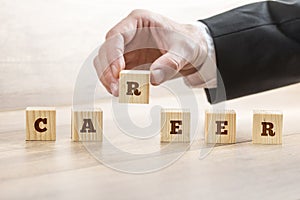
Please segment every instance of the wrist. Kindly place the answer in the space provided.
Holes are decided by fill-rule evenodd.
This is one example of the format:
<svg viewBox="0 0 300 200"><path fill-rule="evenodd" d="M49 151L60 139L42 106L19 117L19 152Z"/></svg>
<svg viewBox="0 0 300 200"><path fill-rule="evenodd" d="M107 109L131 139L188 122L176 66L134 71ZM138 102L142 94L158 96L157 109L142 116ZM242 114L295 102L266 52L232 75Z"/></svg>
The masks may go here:
<svg viewBox="0 0 300 200"><path fill-rule="evenodd" d="M191 24L198 28L198 32L203 38L204 39L207 46L206 51L206 55L207 54L204 61L200 66L194 66L196 67L198 71L186 77L185 78L185 82L188 86L192 87L207 88L216 88L217 86L217 72L216 59L214 43L209 30L207 26L203 23L198 21Z"/></svg>

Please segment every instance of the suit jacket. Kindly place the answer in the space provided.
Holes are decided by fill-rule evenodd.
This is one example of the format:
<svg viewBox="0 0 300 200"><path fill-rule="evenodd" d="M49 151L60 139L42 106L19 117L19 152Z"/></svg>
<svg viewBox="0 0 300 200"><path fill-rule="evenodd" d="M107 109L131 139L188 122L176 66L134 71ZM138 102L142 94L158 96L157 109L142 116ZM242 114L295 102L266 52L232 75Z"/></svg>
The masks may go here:
<svg viewBox="0 0 300 200"><path fill-rule="evenodd" d="M217 75L218 81L218 87L214 89L206 89L208 99L211 103L215 103L276 88L300 82L300 0L290 1L285 0L284 2L269 1L251 4L235 9L201 21L207 25L211 32L214 41L218 71Z"/></svg>

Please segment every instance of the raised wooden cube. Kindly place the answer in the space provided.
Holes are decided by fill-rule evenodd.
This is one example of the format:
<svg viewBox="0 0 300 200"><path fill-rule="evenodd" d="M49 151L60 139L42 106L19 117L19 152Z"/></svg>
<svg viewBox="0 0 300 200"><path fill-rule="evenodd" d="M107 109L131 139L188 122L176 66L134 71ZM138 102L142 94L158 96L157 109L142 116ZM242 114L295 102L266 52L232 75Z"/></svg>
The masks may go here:
<svg viewBox="0 0 300 200"><path fill-rule="evenodd" d="M283 116L281 112L273 111L254 111L253 118L253 126L252 139L254 144L282 144L282 138L283 120Z"/></svg>
<svg viewBox="0 0 300 200"><path fill-rule="evenodd" d="M119 103L129 103L144 104L148 104L149 102L149 95L150 75L150 71L142 70L123 70L120 72L119 89Z"/></svg>
<svg viewBox="0 0 300 200"><path fill-rule="evenodd" d="M56 139L56 112L55 108L39 107L28 107L26 110L26 140L29 141L55 141Z"/></svg>
<svg viewBox="0 0 300 200"><path fill-rule="evenodd" d="M78 109L80 110L75 109L77 110L72 110L72 118L71 122L72 130L72 141L102 141L103 127L103 113L101 109Z"/></svg>
<svg viewBox="0 0 300 200"><path fill-rule="evenodd" d="M223 144L228 144L235 143L236 141L236 115L235 111L231 110L225 110L223 111L206 111L205 118L205 139L206 143L211 144L216 144L214 143Z"/></svg>
<svg viewBox="0 0 300 200"><path fill-rule="evenodd" d="M190 113L188 110L180 109L162 109L161 114L161 142L190 142Z"/></svg>

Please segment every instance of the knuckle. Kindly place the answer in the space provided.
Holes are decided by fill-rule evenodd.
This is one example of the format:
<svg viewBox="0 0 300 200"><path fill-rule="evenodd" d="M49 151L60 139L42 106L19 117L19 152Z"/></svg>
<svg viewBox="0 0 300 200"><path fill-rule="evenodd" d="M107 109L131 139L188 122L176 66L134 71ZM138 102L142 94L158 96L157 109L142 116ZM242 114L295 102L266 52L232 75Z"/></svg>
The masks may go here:
<svg viewBox="0 0 300 200"><path fill-rule="evenodd" d="M93 64L95 68L97 68L98 62L98 56L96 56L93 60Z"/></svg>
<svg viewBox="0 0 300 200"><path fill-rule="evenodd" d="M146 15L150 12L149 11L144 9L134 9L134 11L133 9L129 15L130 16L134 17L138 17Z"/></svg>
<svg viewBox="0 0 300 200"><path fill-rule="evenodd" d="M110 30L106 33L105 39L106 38L107 39L115 35L116 34L114 30L112 29Z"/></svg>

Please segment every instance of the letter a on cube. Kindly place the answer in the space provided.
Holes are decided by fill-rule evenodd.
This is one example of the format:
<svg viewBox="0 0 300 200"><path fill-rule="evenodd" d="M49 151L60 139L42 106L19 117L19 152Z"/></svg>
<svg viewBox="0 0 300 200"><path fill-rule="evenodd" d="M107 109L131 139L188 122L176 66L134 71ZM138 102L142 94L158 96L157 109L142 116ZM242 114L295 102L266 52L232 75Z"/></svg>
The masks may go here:
<svg viewBox="0 0 300 200"><path fill-rule="evenodd" d="M119 103L129 103L144 104L148 104L149 102L149 95L150 75L150 71L142 70L123 70L120 72L119 89Z"/></svg>
<svg viewBox="0 0 300 200"><path fill-rule="evenodd" d="M73 109L72 112L72 141L102 141L103 127L103 113L101 109L97 109L93 108L94 109Z"/></svg>
<svg viewBox="0 0 300 200"><path fill-rule="evenodd" d="M282 138L283 120L283 116L281 112L273 111L254 111L253 118L253 128L252 139L254 144L282 144Z"/></svg>
<svg viewBox="0 0 300 200"><path fill-rule="evenodd" d="M26 110L26 140L29 141L55 141L56 139L56 112L55 108L41 107L28 107Z"/></svg>
<svg viewBox="0 0 300 200"><path fill-rule="evenodd" d="M180 109L162 109L161 114L161 142L190 142L190 113L188 110Z"/></svg>
<svg viewBox="0 0 300 200"><path fill-rule="evenodd" d="M213 144L217 143L222 144L228 144L235 143L236 141L236 115L235 111L231 110L226 110L222 111L206 111L205 118L205 140L207 144Z"/></svg>

